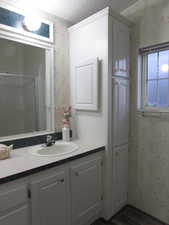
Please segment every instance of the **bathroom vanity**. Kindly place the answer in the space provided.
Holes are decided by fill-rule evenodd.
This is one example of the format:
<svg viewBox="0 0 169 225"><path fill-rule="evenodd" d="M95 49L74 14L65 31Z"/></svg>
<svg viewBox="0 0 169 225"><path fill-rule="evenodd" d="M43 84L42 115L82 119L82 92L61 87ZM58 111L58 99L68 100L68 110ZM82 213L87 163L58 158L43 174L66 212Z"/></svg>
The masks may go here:
<svg viewBox="0 0 169 225"><path fill-rule="evenodd" d="M8 177L5 177L7 174L2 177L2 172L0 179L0 224L3 225L57 225L55 224L63 225L84 225L91 224L96 219L100 217L102 211L103 189L102 172L103 174L103 153L104 147L92 147L81 147L75 152L65 156L60 157L44 157L32 155L32 147L14 150L10 159L1 162L0 168L6 164L6 169L8 166ZM18 170L18 173L12 173L12 166L14 171ZM20 168L22 163L24 168Z"/></svg>

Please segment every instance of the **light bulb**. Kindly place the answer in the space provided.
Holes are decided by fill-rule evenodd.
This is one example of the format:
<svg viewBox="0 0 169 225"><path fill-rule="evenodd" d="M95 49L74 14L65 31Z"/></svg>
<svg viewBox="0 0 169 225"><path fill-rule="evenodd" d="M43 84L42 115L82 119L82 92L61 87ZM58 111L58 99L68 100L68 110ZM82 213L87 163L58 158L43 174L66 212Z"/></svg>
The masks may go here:
<svg viewBox="0 0 169 225"><path fill-rule="evenodd" d="M41 22L39 18L40 17L35 16L37 15L33 15L29 14L31 15L26 15L24 19L24 24L29 31L36 31L40 28L41 24Z"/></svg>

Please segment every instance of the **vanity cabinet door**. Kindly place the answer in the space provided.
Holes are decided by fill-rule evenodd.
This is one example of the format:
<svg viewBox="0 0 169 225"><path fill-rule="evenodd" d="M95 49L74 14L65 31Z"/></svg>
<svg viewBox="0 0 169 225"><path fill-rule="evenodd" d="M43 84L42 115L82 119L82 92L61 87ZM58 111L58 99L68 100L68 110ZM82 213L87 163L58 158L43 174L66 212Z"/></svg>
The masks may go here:
<svg viewBox="0 0 169 225"><path fill-rule="evenodd" d="M128 26L120 22L116 21L114 21L113 24L113 53L114 57L113 64L114 62L113 75L115 76L119 76L127 78L129 77L129 61L130 43L130 35Z"/></svg>
<svg viewBox="0 0 169 225"><path fill-rule="evenodd" d="M113 101L112 105L113 109L113 144L114 146L118 146L123 145L128 143L129 129L129 88L130 88L128 80L118 78L114 78L113 81Z"/></svg>
<svg viewBox="0 0 169 225"><path fill-rule="evenodd" d="M72 163L71 168L71 211L72 225L80 225L84 224L85 225L93 222L92 219L95 220L97 217L101 209L101 196L102 190L101 192L102 187L101 183L101 158L96 158L94 159L87 159L79 161Z"/></svg>
<svg viewBox="0 0 169 225"><path fill-rule="evenodd" d="M50 170L46 173L40 173L40 179L37 178L39 177L35 177L35 182L33 181L31 185L32 205L32 225L67 225L69 220L68 213L68 192L66 171L64 169L62 170L56 171Z"/></svg>
<svg viewBox="0 0 169 225"><path fill-rule="evenodd" d="M27 185L21 182L14 182L6 184L0 186L0 225L30 225L30 212L29 201L27 191Z"/></svg>
<svg viewBox="0 0 169 225"><path fill-rule="evenodd" d="M122 145L122 146L115 148L114 149L113 166L114 164L114 183L113 185L114 189L113 193L114 193L113 205L115 206L115 214L127 204L127 199L128 181L128 145Z"/></svg>

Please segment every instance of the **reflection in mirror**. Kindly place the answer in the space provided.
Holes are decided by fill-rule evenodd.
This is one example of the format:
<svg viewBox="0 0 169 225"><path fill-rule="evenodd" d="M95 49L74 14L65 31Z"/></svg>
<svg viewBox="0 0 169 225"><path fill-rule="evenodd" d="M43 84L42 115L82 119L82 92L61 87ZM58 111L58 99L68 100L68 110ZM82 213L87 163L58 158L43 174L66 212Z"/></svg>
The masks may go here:
<svg viewBox="0 0 169 225"><path fill-rule="evenodd" d="M0 47L1 51L0 58L0 136L6 136L19 134L47 130L46 111L46 50L41 48L32 46L4 39L0 39Z"/></svg>

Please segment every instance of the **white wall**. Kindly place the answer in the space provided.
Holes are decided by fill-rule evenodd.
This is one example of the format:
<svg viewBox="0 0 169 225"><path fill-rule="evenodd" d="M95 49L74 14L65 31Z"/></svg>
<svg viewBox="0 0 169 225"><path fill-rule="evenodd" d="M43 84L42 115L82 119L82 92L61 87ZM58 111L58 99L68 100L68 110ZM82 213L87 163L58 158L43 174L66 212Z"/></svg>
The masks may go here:
<svg viewBox="0 0 169 225"><path fill-rule="evenodd" d="M129 204L130 204L150 214L167 223L169 223L169 181L168 177L169 165L169 120L165 119L149 117L143 117L136 112L136 98L137 92L136 88L137 72L137 56L138 48L165 42L169 42L169 0L141 0L133 6L123 12L123 14L134 23L132 31L132 50L131 69L132 67L131 76L131 124L130 141L129 164Z"/></svg>

